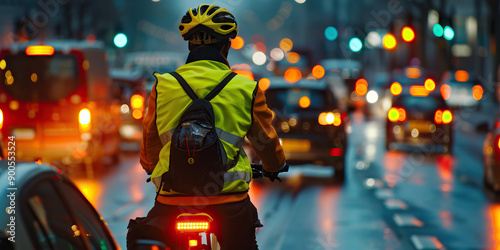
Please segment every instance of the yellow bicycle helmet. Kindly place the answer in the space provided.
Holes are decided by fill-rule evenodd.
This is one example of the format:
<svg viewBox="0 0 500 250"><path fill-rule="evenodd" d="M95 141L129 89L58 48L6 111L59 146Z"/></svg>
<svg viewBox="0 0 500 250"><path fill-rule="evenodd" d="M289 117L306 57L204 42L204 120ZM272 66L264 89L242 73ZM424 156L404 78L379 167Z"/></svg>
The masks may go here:
<svg viewBox="0 0 500 250"><path fill-rule="evenodd" d="M229 38L235 38L237 34L237 24L233 15L224 8L220 8L219 6L211 4L211 5L203 4L195 8L189 9L183 17L179 26L179 30L184 40L188 40L194 44L209 44L229 40Z"/></svg>

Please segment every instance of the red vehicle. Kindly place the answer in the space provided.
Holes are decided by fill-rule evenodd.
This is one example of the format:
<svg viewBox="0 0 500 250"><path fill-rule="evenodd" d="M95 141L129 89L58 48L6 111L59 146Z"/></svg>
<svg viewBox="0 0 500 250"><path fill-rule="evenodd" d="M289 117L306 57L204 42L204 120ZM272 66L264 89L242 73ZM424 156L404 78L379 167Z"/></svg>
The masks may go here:
<svg viewBox="0 0 500 250"><path fill-rule="evenodd" d="M0 130L4 146L8 136L14 136L16 143L16 158L29 161L35 160L47 162L59 161L66 165L74 165L74 163L85 163L87 172L95 169L88 166L97 166L107 157L116 160L120 141L118 129L121 120L119 104L114 104L111 91L112 82L109 76L104 47L98 41L91 45L85 42L57 41L47 42L43 45L33 44L16 44L0 50L0 75L3 79L0 89Z"/></svg>

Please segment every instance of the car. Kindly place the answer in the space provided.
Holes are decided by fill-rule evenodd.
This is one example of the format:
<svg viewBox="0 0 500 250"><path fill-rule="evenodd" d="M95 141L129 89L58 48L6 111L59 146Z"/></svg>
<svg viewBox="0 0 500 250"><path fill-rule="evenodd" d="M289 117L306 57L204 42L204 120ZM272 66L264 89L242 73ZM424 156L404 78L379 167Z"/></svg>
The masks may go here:
<svg viewBox="0 0 500 250"><path fill-rule="evenodd" d="M443 76L442 82L439 88L441 91L445 100L450 108L455 110L464 109L478 109L481 100L484 92L482 84L476 79L467 71L463 70L456 70L454 71L447 71Z"/></svg>
<svg viewBox="0 0 500 250"><path fill-rule="evenodd" d="M119 128L121 139L120 149L123 151L138 151L140 147L140 143L142 139L142 122L144 115L148 96L146 96L147 91L145 90L147 76L145 71L138 69L127 70L119 68L114 68L109 70L113 83L114 99L119 102L120 107L120 111L122 115L122 123Z"/></svg>
<svg viewBox="0 0 500 250"><path fill-rule="evenodd" d="M478 125L487 128L481 129L486 131L487 133L483 146L483 186L488 190L494 191L496 193L500 193L500 112L496 113L494 125L490 126L486 123Z"/></svg>
<svg viewBox="0 0 500 250"><path fill-rule="evenodd" d="M91 173L101 170L100 166L105 163L118 161L120 138L118 128L121 122L120 107L113 104L111 90L112 83L109 76L104 43L96 41L92 44L83 41L61 40L48 40L44 41L32 41L25 43L14 43L0 50L0 75L5 76L5 84L0 84L0 115L0 132L5 145L9 136L16 136L16 158L28 161L61 162L75 170Z"/></svg>
<svg viewBox="0 0 500 250"><path fill-rule="evenodd" d="M5 198L0 199L0 205L6 213L0 217L0 249L115 249L119 248L104 220L70 179L51 166L30 162L15 161L8 157L0 161L0 176L2 180L0 184L0 195Z"/></svg>
<svg viewBox="0 0 500 250"><path fill-rule="evenodd" d="M349 123L348 115L344 111L339 109L338 103L327 82L323 80L313 80L303 79L293 83L286 82L283 78L273 78L269 87L265 92L267 104L274 113L273 125L277 130L287 161L292 162L309 162L332 166L335 170L335 177L343 182L345 174L345 155L347 147L347 134L346 129Z"/></svg>
<svg viewBox="0 0 500 250"><path fill-rule="evenodd" d="M405 91L393 97L392 101L392 105L387 114L386 123L386 150L394 150L398 148L404 148L399 145L418 145L422 147L429 147L424 150L435 152L451 153L453 142L453 114L438 91L428 91L423 85L412 85Z"/></svg>

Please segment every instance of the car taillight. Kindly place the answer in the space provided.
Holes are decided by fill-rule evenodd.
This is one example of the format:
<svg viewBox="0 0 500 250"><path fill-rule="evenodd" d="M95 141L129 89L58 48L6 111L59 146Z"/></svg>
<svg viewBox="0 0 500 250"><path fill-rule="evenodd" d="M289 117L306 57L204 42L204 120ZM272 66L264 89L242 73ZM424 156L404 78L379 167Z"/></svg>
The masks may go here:
<svg viewBox="0 0 500 250"><path fill-rule="evenodd" d="M91 114L89 109L85 108L83 109L81 109L79 113L79 117L80 131L83 132L87 132L90 130L91 122Z"/></svg>
<svg viewBox="0 0 500 250"><path fill-rule="evenodd" d="M453 116L450 110L437 110L435 113L434 120L436 124L448 124L452 122Z"/></svg>
<svg viewBox="0 0 500 250"><path fill-rule="evenodd" d="M0 108L0 129L2 129L3 125L4 117L3 116L3 112Z"/></svg>
<svg viewBox="0 0 500 250"><path fill-rule="evenodd" d="M208 231L209 227L209 222L203 221L199 221L201 222L178 222L177 225L177 229L178 231L189 232L203 232Z"/></svg>
<svg viewBox="0 0 500 250"><path fill-rule="evenodd" d="M318 118L318 123L321 125L329 125L340 126L342 123L342 121L340 113L336 112L324 112L320 114Z"/></svg>
<svg viewBox="0 0 500 250"><path fill-rule="evenodd" d="M143 96L138 94L134 94L131 98L130 102L133 109L142 109L144 104L144 98Z"/></svg>
<svg viewBox="0 0 500 250"><path fill-rule="evenodd" d="M85 108L81 110L79 114L79 121L81 125L88 125L90 124L91 118L90 110L86 108Z"/></svg>
<svg viewBox="0 0 500 250"><path fill-rule="evenodd" d="M389 110L388 115L388 119L392 122L405 122L407 118L406 111L404 108L401 108L393 107Z"/></svg>
<svg viewBox="0 0 500 250"><path fill-rule="evenodd" d="M363 96L367 93L368 89L368 83L365 79L361 78L362 79L357 80L355 84L355 93L359 96Z"/></svg>
<svg viewBox="0 0 500 250"><path fill-rule="evenodd" d="M343 152L342 149L338 148L331 148L329 152L329 155L333 157L337 157L342 155Z"/></svg>
<svg viewBox="0 0 500 250"><path fill-rule="evenodd" d="M447 124L451 123L453 117L452 113L448 110L444 110L443 113L442 118L443 124Z"/></svg>
<svg viewBox="0 0 500 250"><path fill-rule="evenodd" d="M396 96L401 94L403 89L402 88L401 84L397 82L393 82L395 83L392 83L390 87L390 91L392 95Z"/></svg>
<svg viewBox="0 0 500 250"><path fill-rule="evenodd" d="M442 120L443 112L441 110L437 110L435 113L434 120L436 124L442 124Z"/></svg>
<svg viewBox="0 0 500 250"><path fill-rule="evenodd" d="M29 56L45 56L49 55L49 56L53 55L55 51L54 48L54 47L47 45L34 45L32 46L28 46L25 50L25 54Z"/></svg>
<svg viewBox="0 0 500 250"><path fill-rule="evenodd" d="M142 118L143 117L144 103L144 98L143 96L138 94L134 94L131 98L130 100L130 104L133 110L132 113L133 118L138 120Z"/></svg>
<svg viewBox="0 0 500 250"><path fill-rule="evenodd" d="M451 94L451 87L449 85L445 84L444 84L440 87L440 91L443 98L445 100L449 99Z"/></svg>

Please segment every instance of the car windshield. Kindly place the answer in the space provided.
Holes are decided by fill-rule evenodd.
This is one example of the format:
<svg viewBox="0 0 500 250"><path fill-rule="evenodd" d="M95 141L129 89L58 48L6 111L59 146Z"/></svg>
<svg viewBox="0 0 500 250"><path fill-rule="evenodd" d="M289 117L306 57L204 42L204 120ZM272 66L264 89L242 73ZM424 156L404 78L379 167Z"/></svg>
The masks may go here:
<svg viewBox="0 0 500 250"><path fill-rule="evenodd" d="M298 88L284 88L282 89L268 89L266 92L267 103L270 108L281 111L285 113L296 112L300 110L322 110L330 107L333 102L332 97L328 96L326 91L310 89ZM303 100L301 104L301 99Z"/></svg>
<svg viewBox="0 0 500 250"><path fill-rule="evenodd" d="M1 85L8 94L21 101L43 101L56 102L72 93L79 86L77 65L75 56L71 55L37 56L27 56L23 54L5 56L4 60L6 65L5 69L0 70L0 75L5 76L5 81Z"/></svg>
<svg viewBox="0 0 500 250"><path fill-rule="evenodd" d="M405 108L407 110L411 110L416 111L418 110L423 111L430 111L434 112L435 110L439 108L443 108L445 105L444 100L439 98L438 96L434 96L430 95L425 97L406 95L408 96L402 96L396 100L395 105L396 106L401 106Z"/></svg>

